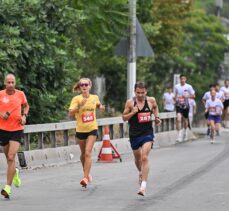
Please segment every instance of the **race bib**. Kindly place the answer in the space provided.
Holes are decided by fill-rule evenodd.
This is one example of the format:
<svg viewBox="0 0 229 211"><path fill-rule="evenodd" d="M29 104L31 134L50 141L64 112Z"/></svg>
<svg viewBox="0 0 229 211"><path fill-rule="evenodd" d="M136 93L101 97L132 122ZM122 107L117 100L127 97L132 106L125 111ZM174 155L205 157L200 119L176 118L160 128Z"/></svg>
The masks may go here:
<svg viewBox="0 0 229 211"><path fill-rule="evenodd" d="M82 122L85 123L94 121L94 113L92 112L88 113L84 114L83 112L82 117Z"/></svg>
<svg viewBox="0 0 229 211"><path fill-rule="evenodd" d="M229 92L225 92L225 97L229 98L227 97L229 97Z"/></svg>
<svg viewBox="0 0 229 211"><path fill-rule="evenodd" d="M178 100L180 104L184 104L185 103L185 99L184 96L180 96L179 95Z"/></svg>
<svg viewBox="0 0 229 211"><path fill-rule="evenodd" d="M151 113L149 112L145 113L138 113L138 123L143 123L152 121L151 120Z"/></svg>
<svg viewBox="0 0 229 211"><path fill-rule="evenodd" d="M209 107L209 112L216 112L216 107Z"/></svg>

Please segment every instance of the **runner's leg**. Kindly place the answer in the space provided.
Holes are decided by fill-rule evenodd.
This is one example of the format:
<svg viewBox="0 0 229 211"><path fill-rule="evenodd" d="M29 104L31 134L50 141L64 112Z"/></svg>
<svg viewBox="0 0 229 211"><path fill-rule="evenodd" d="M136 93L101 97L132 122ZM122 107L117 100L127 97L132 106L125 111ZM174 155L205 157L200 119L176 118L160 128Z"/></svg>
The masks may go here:
<svg viewBox="0 0 229 211"><path fill-rule="evenodd" d="M9 144L5 146L4 147L4 151L7 161L7 185L12 185L13 178L15 174L15 160L16 154L20 146L20 143L16 141L9 141Z"/></svg>

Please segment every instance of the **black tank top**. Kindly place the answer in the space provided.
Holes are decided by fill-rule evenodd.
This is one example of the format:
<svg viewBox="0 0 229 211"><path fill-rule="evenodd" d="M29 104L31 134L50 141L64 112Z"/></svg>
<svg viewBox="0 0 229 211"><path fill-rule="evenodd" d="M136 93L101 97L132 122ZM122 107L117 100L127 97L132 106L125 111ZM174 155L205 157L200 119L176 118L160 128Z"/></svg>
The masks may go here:
<svg viewBox="0 0 229 211"><path fill-rule="evenodd" d="M152 112L148 104L147 99L145 99L145 103L141 111L139 108L137 113L136 113L130 118L128 122L129 124L129 134L130 138L134 138L143 136L148 135L153 133L153 130L151 116ZM136 99L137 98L133 98L134 102L134 106L137 104Z"/></svg>

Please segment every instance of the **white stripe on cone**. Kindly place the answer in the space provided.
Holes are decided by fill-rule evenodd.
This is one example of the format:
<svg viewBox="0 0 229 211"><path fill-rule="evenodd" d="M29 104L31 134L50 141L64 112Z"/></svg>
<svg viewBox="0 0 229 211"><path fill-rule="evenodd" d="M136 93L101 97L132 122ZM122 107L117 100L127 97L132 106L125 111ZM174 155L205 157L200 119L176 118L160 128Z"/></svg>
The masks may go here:
<svg viewBox="0 0 229 211"><path fill-rule="evenodd" d="M110 140L110 138L109 134L105 134L103 137L103 140Z"/></svg>
<svg viewBox="0 0 229 211"><path fill-rule="evenodd" d="M102 148L102 150L101 154L112 154L112 151L110 147L108 148Z"/></svg>

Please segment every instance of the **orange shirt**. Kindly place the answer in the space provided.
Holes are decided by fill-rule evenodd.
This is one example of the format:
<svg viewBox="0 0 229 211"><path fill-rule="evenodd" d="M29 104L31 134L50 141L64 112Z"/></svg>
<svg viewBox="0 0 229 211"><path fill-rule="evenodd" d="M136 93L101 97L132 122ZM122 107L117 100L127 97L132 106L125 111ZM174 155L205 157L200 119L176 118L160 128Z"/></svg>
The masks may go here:
<svg viewBox="0 0 229 211"><path fill-rule="evenodd" d="M6 120L0 118L0 129L3 130L10 131L14 131L23 130L24 129L23 125L20 124L20 121L22 113L21 114L22 109L22 105L27 103L27 100L25 95L23 91L20 91L15 89L15 93L11 95L8 95L5 90L0 91L0 112L3 113L7 112L7 110L10 114L9 118Z"/></svg>

